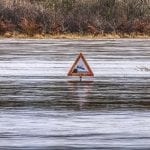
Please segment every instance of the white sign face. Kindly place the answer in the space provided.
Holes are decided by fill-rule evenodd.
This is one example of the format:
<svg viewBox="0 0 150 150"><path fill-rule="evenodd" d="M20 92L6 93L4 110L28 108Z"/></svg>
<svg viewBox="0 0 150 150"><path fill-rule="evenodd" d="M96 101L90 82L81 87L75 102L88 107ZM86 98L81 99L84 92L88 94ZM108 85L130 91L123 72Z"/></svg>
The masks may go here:
<svg viewBox="0 0 150 150"><path fill-rule="evenodd" d="M88 69L83 60L80 58L78 62L75 66L74 71L75 69L77 73L84 73L88 72Z"/></svg>
<svg viewBox="0 0 150 150"><path fill-rule="evenodd" d="M80 53L73 65L70 70L68 74L68 76L81 76L79 77L84 76L94 76L94 75L90 67L84 57L82 53Z"/></svg>

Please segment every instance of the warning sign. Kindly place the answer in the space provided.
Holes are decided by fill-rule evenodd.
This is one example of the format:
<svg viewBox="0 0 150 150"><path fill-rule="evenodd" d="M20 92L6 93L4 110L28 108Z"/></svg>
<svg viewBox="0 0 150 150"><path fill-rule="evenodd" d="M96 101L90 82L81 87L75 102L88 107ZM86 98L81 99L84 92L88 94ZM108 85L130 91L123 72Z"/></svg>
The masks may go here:
<svg viewBox="0 0 150 150"><path fill-rule="evenodd" d="M82 53L80 53L73 65L70 70L68 74L68 76L81 76L79 77L86 76L94 76L94 75L91 69Z"/></svg>

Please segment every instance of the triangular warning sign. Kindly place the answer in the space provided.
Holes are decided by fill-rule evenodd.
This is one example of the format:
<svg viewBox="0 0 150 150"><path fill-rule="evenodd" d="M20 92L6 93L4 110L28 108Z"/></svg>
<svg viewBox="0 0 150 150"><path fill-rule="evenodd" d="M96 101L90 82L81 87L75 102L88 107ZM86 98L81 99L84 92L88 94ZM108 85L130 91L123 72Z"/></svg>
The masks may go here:
<svg viewBox="0 0 150 150"><path fill-rule="evenodd" d="M72 66L69 72L68 71L68 76L81 76L79 77L86 76L94 76L94 75L91 69L82 53L79 54L79 55Z"/></svg>

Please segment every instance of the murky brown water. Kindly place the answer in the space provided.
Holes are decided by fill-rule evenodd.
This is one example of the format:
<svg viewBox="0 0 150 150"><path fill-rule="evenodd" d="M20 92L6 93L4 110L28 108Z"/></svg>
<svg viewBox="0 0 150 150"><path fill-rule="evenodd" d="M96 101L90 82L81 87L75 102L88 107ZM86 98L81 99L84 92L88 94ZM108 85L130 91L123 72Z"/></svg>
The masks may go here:
<svg viewBox="0 0 150 150"><path fill-rule="evenodd" d="M96 149L108 149L112 150L123 149L134 149L138 150L149 149L150 145L150 67L150 40L60 40L0 40L0 149L5 150L12 150L16 149L21 150L33 149L36 150L45 150L54 149L58 150L83 149L87 150ZM95 75L95 78L85 78L80 83L78 78L67 77L67 73L75 59L80 52L84 54L90 65Z"/></svg>

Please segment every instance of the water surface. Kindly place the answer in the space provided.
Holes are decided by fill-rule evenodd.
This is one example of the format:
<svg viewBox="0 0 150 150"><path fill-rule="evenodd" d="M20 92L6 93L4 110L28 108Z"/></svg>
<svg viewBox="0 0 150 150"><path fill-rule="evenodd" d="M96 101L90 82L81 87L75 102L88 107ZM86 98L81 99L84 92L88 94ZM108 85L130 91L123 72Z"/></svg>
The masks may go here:
<svg viewBox="0 0 150 150"><path fill-rule="evenodd" d="M15 40L0 40L0 149L5 150L38 150L61 149L59 150L82 149L88 150L95 149L108 149L113 150L122 149L134 149L138 150L149 149L150 145L150 55L150 40ZM75 59L80 52L84 54L95 75L94 78L85 78L80 83L78 78L67 77L68 72Z"/></svg>

